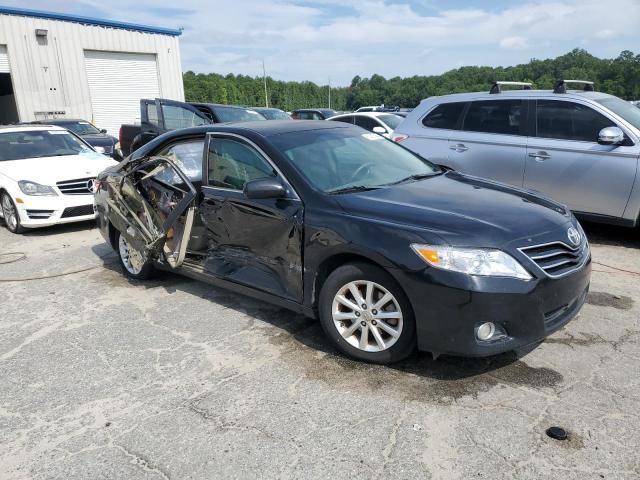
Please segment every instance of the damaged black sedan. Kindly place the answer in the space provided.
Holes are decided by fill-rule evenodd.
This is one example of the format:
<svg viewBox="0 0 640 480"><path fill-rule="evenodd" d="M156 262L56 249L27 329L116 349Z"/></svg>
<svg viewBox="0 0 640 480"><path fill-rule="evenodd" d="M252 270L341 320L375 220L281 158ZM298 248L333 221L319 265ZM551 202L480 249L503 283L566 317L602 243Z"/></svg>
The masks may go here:
<svg viewBox="0 0 640 480"><path fill-rule="evenodd" d="M147 279L157 268L167 269L285 307L317 319L336 348L357 359L380 363L399 361L416 349L465 356L486 356L540 342L575 316L584 303L590 280L590 250L586 237L573 215L564 206L526 191L441 168L378 135L339 122L277 121L205 126L169 132L139 149L126 161L100 174L95 198L99 225L105 238L118 253L125 274L134 279Z"/></svg>

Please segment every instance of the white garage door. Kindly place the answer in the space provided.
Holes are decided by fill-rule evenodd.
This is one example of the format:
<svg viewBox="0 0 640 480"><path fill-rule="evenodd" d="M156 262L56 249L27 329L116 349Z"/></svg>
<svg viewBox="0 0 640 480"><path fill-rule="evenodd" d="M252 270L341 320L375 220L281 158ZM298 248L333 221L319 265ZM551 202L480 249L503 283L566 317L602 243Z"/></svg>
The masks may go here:
<svg viewBox="0 0 640 480"><path fill-rule="evenodd" d="M155 98L160 97L160 92L156 56L152 54L136 54L117 52L85 51L85 62L90 90L93 115L93 121L98 128L107 129L108 133L117 137L121 125L125 123L140 123L140 100L146 98Z"/></svg>
<svg viewBox="0 0 640 480"><path fill-rule="evenodd" d="M0 73L10 73L6 46L0 45Z"/></svg>

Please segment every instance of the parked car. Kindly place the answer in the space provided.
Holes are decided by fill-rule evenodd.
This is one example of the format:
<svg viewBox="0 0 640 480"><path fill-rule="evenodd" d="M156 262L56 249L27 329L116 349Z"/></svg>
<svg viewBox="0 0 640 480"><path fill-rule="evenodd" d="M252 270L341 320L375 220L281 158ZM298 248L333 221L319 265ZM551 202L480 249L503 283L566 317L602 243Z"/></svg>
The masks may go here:
<svg viewBox="0 0 640 480"><path fill-rule="evenodd" d="M438 164L442 164L454 169L540 192L565 204L579 216L592 221L632 226L638 225L640 214L640 182L639 167L640 145L640 110L614 96L594 91L591 82L579 82L586 85L586 90L566 90L571 81L559 81L554 90L534 90L530 89L502 91L503 82L497 82L490 92L458 94L425 99L394 132L394 139L406 147Z"/></svg>
<svg viewBox="0 0 640 480"><path fill-rule="evenodd" d="M255 111L262 115L268 120L290 120L292 119L290 115L282 110L276 108L260 107L252 107L251 110Z"/></svg>
<svg viewBox="0 0 640 480"><path fill-rule="evenodd" d="M403 359L415 349L470 356L494 354L538 342L567 323L582 308L590 281L590 248L580 226L569 210L556 203L522 190L440 168L387 139L355 126L337 122L274 121L224 125L212 125L174 131L156 139L132 154L127 161L100 174L95 199L101 233L118 254L125 275L137 279L149 278L155 268L166 269L255 297L318 319L331 342L344 353L365 361L387 363Z"/></svg>
<svg viewBox="0 0 640 480"><path fill-rule="evenodd" d="M110 166L117 165L116 161L96 151L87 143L71 132L59 126L37 125L0 127L0 215L9 231L21 234L25 229L93 219L95 215L93 205L93 192L94 180L99 172Z"/></svg>
<svg viewBox="0 0 640 480"><path fill-rule="evenodd" d="M359 113L354 113L339 115L329 118L328 121L338 121L357 125L371 132L379 134L390 139L395 128L397 128L403 119L394 113L367 112Z"/></svg>
<svg viewBox="0 0 640 480"><path fill-rule="evenodd" d="M355 112L356 113L369 112L395 112L400 110L400 106L389 106L382 105L378 106L366 106L358 108Z"/></svg>
<svg viewBox="0 0 640 480"><path fill-rule="evenodd" d="M292 112L291 117L295 120L325 120L333 116L337 115L337 111L330 109L299 109Z"/></svg>
<svg viewBox="0 0 640 480"><path fill-rule="evenodd" d="M98 152L110 156L116 155L115 148L118 141L115 137L108 135L106 129L99 129L88 121L75 119L51 119L31 122L31 124L52 125L56 125L68 129L80 137L92 146Z"/></svg>
<svg viewBox="0 0 640 480"><path fill-rule="evenodd" d="M192 102L188 103L164 99L156 99L152 100L144 99L140 101L141 119L141 125L126 124L121 126L119 134L119 142L120 154L123 158L156 137L168 131L176 129L216 123L251 121L267 120L259 112L243 107L217 104Z"/></svg>

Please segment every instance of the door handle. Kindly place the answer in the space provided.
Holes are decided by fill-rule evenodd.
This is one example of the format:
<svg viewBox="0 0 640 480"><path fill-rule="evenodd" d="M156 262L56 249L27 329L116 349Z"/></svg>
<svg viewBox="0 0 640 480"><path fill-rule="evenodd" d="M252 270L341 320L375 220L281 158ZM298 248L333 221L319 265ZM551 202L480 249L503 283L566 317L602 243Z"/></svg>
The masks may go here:
<svg viewBox="0 0 640 480"><path fill-rule="evenodd" d="M458 143L458 144L450 146L450 149L460 153L468 150L468 147L461 143Z"/></svg>
<svg viewBox="0 0 640 480"><path fill-rule="evenodd" d="M534 153L529 153L528 156L535 159L540 162L544 161L551 158L551 157L547 152L543 151L539 151Z"/></svg>

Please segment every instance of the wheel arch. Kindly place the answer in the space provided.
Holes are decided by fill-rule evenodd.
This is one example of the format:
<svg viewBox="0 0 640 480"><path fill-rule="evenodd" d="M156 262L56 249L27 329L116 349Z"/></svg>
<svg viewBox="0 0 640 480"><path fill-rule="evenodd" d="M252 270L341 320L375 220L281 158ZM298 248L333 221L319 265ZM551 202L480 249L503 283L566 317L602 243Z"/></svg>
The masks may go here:
<svg viewBox="0 0 640 480"><path fill-rule="evenodd" d="M317 317L318 309L318 303L321 289L329 275L338 268L346 264L355 263L363 263L371 265L382 270L392 277L404 292L404 289L393 273L382 263L373 259L370 257L361 253L349 252L341 252L329 256L321 261L318 266L313 281L312 300L312 308Z"/></svg>

